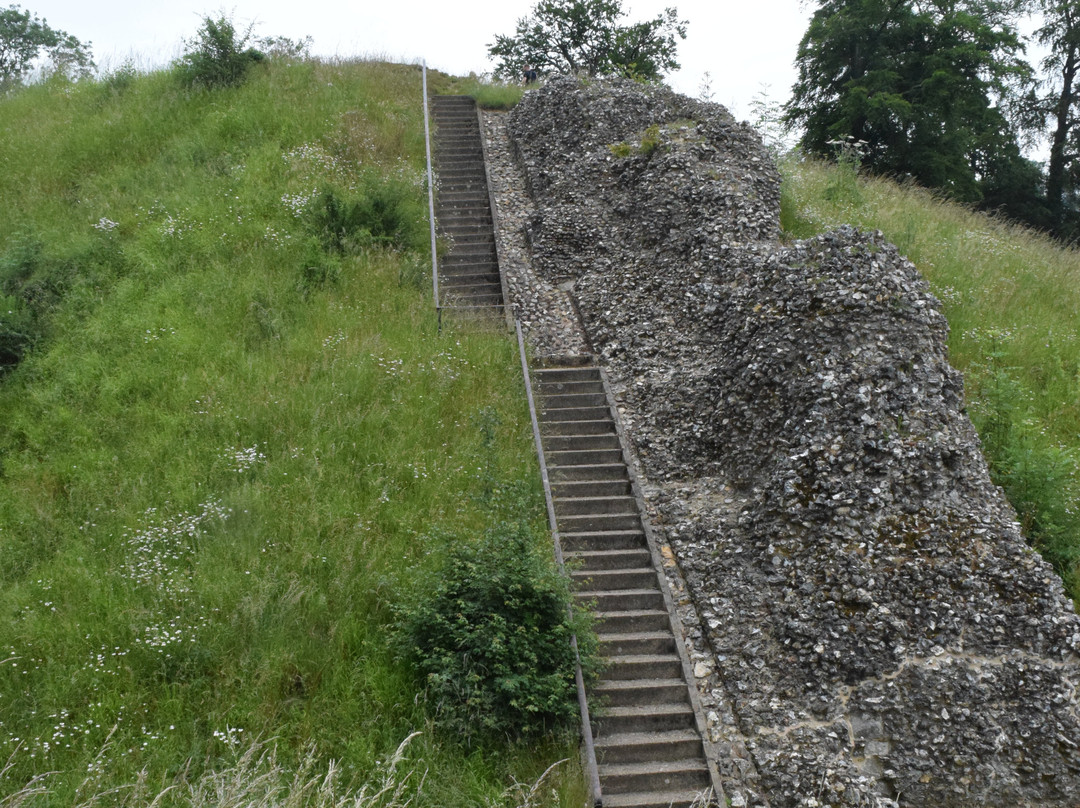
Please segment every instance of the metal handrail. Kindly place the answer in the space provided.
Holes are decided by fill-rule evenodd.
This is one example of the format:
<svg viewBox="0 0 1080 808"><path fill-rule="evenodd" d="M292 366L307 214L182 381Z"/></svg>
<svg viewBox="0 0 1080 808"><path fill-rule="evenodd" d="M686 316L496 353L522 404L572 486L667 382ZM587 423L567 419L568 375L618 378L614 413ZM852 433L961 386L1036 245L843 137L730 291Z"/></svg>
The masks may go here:
<svg viewBox="0 0 1080 808"><path fill-rule="evenodd" d="M519 352L533 432L545 495L548 516L554 547L554 554L560 573L565 576L566 572L551 488L532 389L520 319L515 318L514 322L518 342ZM575 676L582 729L586 769L594 808L602 808L603 802L597 764L594 739L581 666L576 633L570 636L575 658Z"/></svg>
<svg viewBox="0 0 1080 808"><path fill-rule="evenodd" d="M428 98L426 58L422 63L422 84L425 140L427 169L427 182L429 214L433 291L435 307L441 318L441 310L439 298L438 268L436 234L434 199L434 192Z"/></svg>

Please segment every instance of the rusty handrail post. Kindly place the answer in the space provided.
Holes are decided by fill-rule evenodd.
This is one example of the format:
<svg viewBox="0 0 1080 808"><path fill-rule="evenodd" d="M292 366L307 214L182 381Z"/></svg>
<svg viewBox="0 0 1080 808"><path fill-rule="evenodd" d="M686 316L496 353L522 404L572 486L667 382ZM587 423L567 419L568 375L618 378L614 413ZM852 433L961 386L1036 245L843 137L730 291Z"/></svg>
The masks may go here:
<svg viewBox="0 0 1080 808"><path fill-rule="evenodd" d="M556 562L562 575L567 576L565 567L550 484L533 393L520 320L515 318L515 327L534 438L542 479ZM595 746L579 654L576 633L570 636L575 658L575 675L584 746L585 762L593 808L602 808L603 802L595 750Z"/></svg>
<svg viewBox="0 0 1080 808"><path fill-rule="evenodd" d="M426 58L422 63L422 83L426 160L430 234L433 292L435 306L440 318L439 324L441 329L441 311L439 297L438 270L433 181L433 174L428 99Z"/></svg>

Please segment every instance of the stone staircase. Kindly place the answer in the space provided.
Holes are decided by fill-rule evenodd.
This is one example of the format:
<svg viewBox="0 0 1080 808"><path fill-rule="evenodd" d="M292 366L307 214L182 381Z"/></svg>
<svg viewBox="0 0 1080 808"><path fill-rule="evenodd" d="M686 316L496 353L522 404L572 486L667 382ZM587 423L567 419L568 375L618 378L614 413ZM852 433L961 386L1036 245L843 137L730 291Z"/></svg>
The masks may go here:
<svg viewBox="0 0 1080 808"><path fill-rule="evenodd" d="M653 558L600 371L593 366L547 366L530 372L538 403L538 417L562 547L575 584L576 596L593 608L606 667L589 695L603 803L606 808L682 808L709 804L709 793L719 793L717 773L706 756L695 708L696 694L686 658L676 639L670 601Z"/></svg>
<svg viewBox="0 0 1080 808"><path fill-rule="evenodd" d="M439 261L440 309L472 314L503 314L503 294L496 252L493 223L477 109L472 98L465 96L434 96L431 100L432 117L436 127L434 160L438 179L436 199L436 218L439 234L450 243L450 250Z"/></svg>
<svg viewBox="0 0 1080 808"><path fill-rule="evenodd" d="M708 762L699 726L700 714L685 653L676 639L673 608L654 558L599 368L592 365L548 365L530 373L540 409L537 413L563 551L574 579L576 595L593 608L606 668L588 695L603 802L605 808L687 808L692 805L714 805L709 796L721 793L714 763ZM503 297L478 114L473 99L461 96L432 97L438 184L436 218L440 234L452 244L439 262L440 310L479 316L503 315Z"/></svg>

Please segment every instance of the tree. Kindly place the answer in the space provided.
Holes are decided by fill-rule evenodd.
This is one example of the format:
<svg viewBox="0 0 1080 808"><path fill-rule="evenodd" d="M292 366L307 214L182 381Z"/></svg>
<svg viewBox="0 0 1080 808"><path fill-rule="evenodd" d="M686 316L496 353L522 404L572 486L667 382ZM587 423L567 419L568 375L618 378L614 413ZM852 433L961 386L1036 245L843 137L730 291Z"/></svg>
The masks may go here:
<svg viewBox="0 0 1080 808"><path fill-rule="evenodd" d="M1017 167L1020 156L1016 134L1001 105L1030 77L1030 68L1019 57L1023 46L1012 22L1018 9L1017 0L821 0L799 47L796 63L800 72L784 117L789 126L803 126L802 147L816 154L829 154L831 142L849 137L867 142L864 165L877 172L909 177L964 201L977 202L983 198L982 186L999 170L1026 177Z"/></svg>
<svg viewBox="0 0 1080 808"><path fill-rule="evenodd" d="M21 82L30 71L36 59L44 53L51 63L53 70L73 78L80 78L89 75L94 66L89 43L82 43L72 35L49 27L45 20L12 4L8 9L0 10L0 90L6 89Z"/></svg>
<svg viewBox="0 0 1080 808"><path fill-rule="evenodd" d="M1033 90L1030 99L1035 125L1041 130L1050 119L1052 125L1046 183L1046 200L1057 231L1062 234L1078 216L1074 178L1080 158L1080 10L1074 0L1038 0L1044 24L1034 34L1035 39L1049 50L1040 65L1049 77L1041 85L1042 94Z"/></svg>
<svg viewBox="0 0 1080 808"><path fill-rule="evenodd" d="M520 19L514 36L498 35L489 48L490 57L499 61L493 75L498 79L520 78L527 64L544 75L556 74L621 75L655 80L665 73L680 68L676 59L677 39L685 39L687 22L679 20L675 8L668 8L652 20L628 25L619 24L626 15L619 0L540 0L533 9L533 17Z"/></svg>

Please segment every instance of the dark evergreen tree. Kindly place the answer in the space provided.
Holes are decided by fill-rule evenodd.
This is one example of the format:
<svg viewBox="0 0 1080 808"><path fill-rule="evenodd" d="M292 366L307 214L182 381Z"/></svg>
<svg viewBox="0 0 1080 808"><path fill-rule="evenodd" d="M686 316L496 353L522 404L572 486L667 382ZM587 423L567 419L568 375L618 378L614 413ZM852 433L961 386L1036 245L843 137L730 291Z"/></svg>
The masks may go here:
<svg viewBox="0 0 1080 808"><path fill-rule="evenodd" d="M830 155L833 142L849 137L866 142L863 165L876 172L909 178L963 201L980 203L986 191L1012 176L1028 180L1013 127L1001 105L1031 73L1021 58L1022 46L1013 22L1019 6L1017 0L820 0L796 56L799 75L784 115L787 124L804 128L802 146L811 153Z"/></svg>
<svg viewBox="0 0 1080 808"><path fill-rule="evenodd" d="M1038 90L1029 95L1035 126L1041 130L1050 122L1050 149L1046 181L1046 198L1056 233L1067 237L1074 236L1080 216L1080 190L1076 183L1080 158L1080 9L1075 0L1038 0L1043 24L1035 33L1035 40L1049 49L1041 64L1045 77Z"/></svg>

